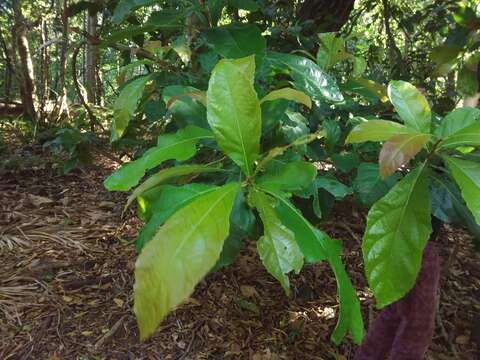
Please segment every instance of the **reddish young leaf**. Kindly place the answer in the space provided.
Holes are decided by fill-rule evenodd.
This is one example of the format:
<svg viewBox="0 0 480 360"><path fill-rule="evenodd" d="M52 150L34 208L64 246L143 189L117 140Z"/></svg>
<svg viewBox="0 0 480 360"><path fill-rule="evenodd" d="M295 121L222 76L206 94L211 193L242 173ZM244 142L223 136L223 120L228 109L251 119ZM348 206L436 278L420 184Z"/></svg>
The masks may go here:
<svg viewBox="0 0 480 360"><path fill-rule="evenodd" d="M386 142L385 141L379 156L380 174L384 179L392 174L400 167L408 163L422 148L430 139L431 135L429 134L411 133L413 134L402 134L396 135Z"/></svg>

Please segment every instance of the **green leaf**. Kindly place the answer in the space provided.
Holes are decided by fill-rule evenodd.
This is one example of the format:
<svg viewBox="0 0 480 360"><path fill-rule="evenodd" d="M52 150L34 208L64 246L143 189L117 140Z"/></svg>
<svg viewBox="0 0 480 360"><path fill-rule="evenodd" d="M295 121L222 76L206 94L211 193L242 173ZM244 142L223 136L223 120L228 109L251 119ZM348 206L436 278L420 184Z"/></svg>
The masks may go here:
<svg viewBox="0 0 480 360"><path fill-rule="evenodd" d="M444 139L471 125L475 124L476 122L480 122L480 109L469 107L465 107L461 108L457 108L445 116L442 120L439 127L435 130L435 134L440 137Z"/></svg>
<svg viewBox="0 0 480 360"><path fill-rule="evenodd" d="M456 148L462 146L471 146L475 147L480 146L480 121L476 121L476 122L456 132L444 139L440 145L440 149Z"/></svg>
<svg viewBox="0 0 480 360"><path fill-rule="evenodd" d="M164 10L153 12L149 18L141 25L127 26L126 28L113 32L101 41L102 46L108 46L126 39L133 39L135 36L144 34L150 32L161 30L163 32L170 32L181 29L184 25L185 15L185 11L174 9L164 9Z"/></svg>
<svg viewBox="0 0 480 360"><path fill-rule="evenodd" d="M387 140L391 138L395 135L402 134L407 134L413 132L405 126L391 121L381 120L370 120L362 123L354 127L349 134L346 139L346 143L356 143L368 141L383 141Z"/></svg>
<svg viewBox="0 0 480 360"><path fill-rule="evenodd" d="M356 195L363 204L370 206L382 197L397 183L401 176L399 173L395 173L384 180L381 179L379 171L379 165L375 163L361 163L358 168L356 177L353 181L352 185Z"/></svg>
<svg viewBox="0 0 480 360"><path fill-rule="evenodd" d="M282 124L280 129L281 133L285 136L285 142L290 143L296 143L299 139L304 138L311 132L308 126L308 120L300 113L287 110L281 122ZM298 144L294 146L301 148L302 144ZM303 148L307 148L304 145Z"/></svg>
<svg viewBox="0 0 480 360"><path fill-rule="evenodd" d="M207 118L220 147L243 171L248 176L252 175L253 164L258 156L260 146L261 126L261 113L260 104L253 86L255 65L254 56L234 60L221 60L212 71L207 94Z"/></svg>
<svg viewBox="0 0 480 360"><path fill-rule="evenodd" d="M323 232L313 227L287 199L280 195L275 193L269 192L269 194L275 197L278 201L275 210L283 225L295 234L295 239L299 246L305 258L305 261L311 263L323 260L327 260L335 273L340 301L340 316L336 327L332 336L332 340L338 345L348 330L351 332L355 343L361 343L363 336L363 322L360 310L360 305L354 289L342 263L341 262L340 255L342 248L340 243L331 239Z"/></svg>
<svg viewBox="0 0 480 360"><path fill-rule="evenodd" d="M430 177L431 181L432 211L433 215L440 219L442 221L448 223L459 223L465 225L470 233L473 235L477 249L480 249L480 225L476 223L475 219L466 205L459 189L455 183L444 176L436 175Z"/></svg>
<svg viewBox="0 0 480 360"><path fill-rule="evenodd" d="M186 35L181 35L174 40L171 45L173 50L176 52L184 64L188 65L191 59L192 53L192 52L189 46L189 40L188 40Z"/></svg>
<svg viewBox="0 0 480 360"><path fill-rule="evenodd" d="M172 114L175 121L178 126L194 125L208 129L208 125L206 115L206 108L202 100L199 96L195 97L191 96L181 96L185 94L202 94L202 91L194 87L178 85L172 85L164 88L162 92L162 98L166 105L169 105L168 109Z"/></svg>
<svg viewBox="0 0 480 360"><path fill-rule="evenodd" d="M113 120L111 130L111 142L115 141L121 138L137 108L137 104L142 96L145 85L151 78L150 74L146 76L138 77L127 84L123 87L114 104L113 109Z"/></svg>
<svg viewBox="0 0 480 360"><path fill-rule="evenodd" d="M211 23L214 26L216 26L218 22L221 17L223 8L225 7L225 0L208 0L207 3L209 15L210 15Z"/></svg>
<svg viewBox="0 0 480 360"><path fill-rule="evenodd" d="M444 44L436 47L431 50L430 56L431 60L436 64L435 75L439 76L443 76L448 74L452 69L458 61L457 59L462 50L462 46Z"/></svg>
<svg viewBox="0 0 480 360"><path fill-rule="evenodd" d="M327 175L325 176L320 176L315 180L317 188L321 188L324 189L334 196L337 199L342 199L353 192L351 188L345 185L336 179L332 176Z"/></svg>
<svg viewBox="0 0 480 360"><path fill-rule="evenodd" d="M282 191L292 192L301 190L309 186L315 178L317 172L314 165L305 161L296 161L285 163L274 160L270 162L266 172L257 179L256 183L264 189L275 192Z"/></svg>
<svg viewBox="0 0 480 360"><path fill-rule="evenodd" d="M112 21L117 24L123 21L127 17L135 10L141 7L153 5L157 3L157 0L120 0L114 10L114 12L112 17Z"/></svg>
<svg viewBox="0 0 480 360"><path fill-rule="evenodd" d="M248 236L252 237L255 228L256 218L252 210L248 205L244 192L241 189L238 193L234 202L230 218L230 230L229 235L225 241L220 257L213 269L210 271L214 272L233 263L238 256L240 251L245 245L243 238Z"/></svg>
<svg viewBox="0 0 480 360"><path fill-rule="evenodd" d="M141 217L147 221L137 237L136 244L137 251L140 252L145 244L152 239L162 224L172 215L181 208L200 196L201 196L215 188L211 185L194 183L181 186L162 185L147 191L137 198L139 212Z"/></svg>
<svg viewBox="0 0 480 360"><path fill-rule="evenodd" d="M387 88L381 84L377 83L372 80L361 78L355 78L353 79L349 79L346 83L341 86L342 90L348 92L352 92L360 95L366 99L371 103L375 103L379 100L384 103L388 101Z"/></svg>
<svg viewBox="0 0 480 360"><path fill-rule="evenodd" d="M325 144L328 152L334 152L334 148L340 142L342 135L342 130L339 124L336 120L330 119L326 119L322 122L322 126L325 131Z"/></svg>
<svg viewBox="0 0 480 360"><path fill-rule="evenodd" d="M320 45L317 52L317 62L320 67L324 69L327 69L339 62L344 60L352 56L345 51L345 40L336 33L330 32L328 33L322 33L318 34L320 41Z"/></svg>
<svg viewBox="0 0 480 360"><path fill-rule="evenodd" d="M431 136L430 134L411 133L412 134L402 134L394 136L384 143L379 156L380 173L382 178L386 178L395 172L400 167L407 164L424 146L429 140Z"/></svg>
<svg viewBox="0 0 480 360"><path fill-rule="evenodd" d="M275 210L283 225L295 233L295 240L299 246L305 258L305 262L312 263L327 259L329 254L327 246L324 242L328 237L327 235L321 232L317 235L313 227L291 203L281 194L269 191L269 190L260 188L277 199L278 203L276 205Z"/></svg>
<svg viewBox="0 0 480 360"><path fill-rule="evenodd" d="M419 132L430 133L431 119L431 111L428 103L424 96L412 85L410 83L403 81L391 81L388 87L388 95L397 112L406 125L406 126Z"/></svg>
<svg viewBox="0 0 480 360"><path fill-rule="evenodd" d="M342 172L347 173L358 167L359 162L359 158L357 153L353 152L343 152L341 153L335 153L331 156L332 160L333 163L336 169Z"/></svg>
<svg viewBox="0 0 480 360"><path fill-rule="evenodd" d="M257 26L252 24L235 23L211 29L209 29L205 32L207 42L215 52L224 57L233 59L242 58L250 55L255 54L257 63L262 60L265 55L266 42Z"/></svg>
<svg viewBox="0 0 480 360"><path fill-rule="evenodd" d="M457 78L457 89L460 94L464 96L474 96L478 91L479 87L479 83L477 79L477 72L469 69L465 66L463 66L458 73Z"/></svg>
<svg viewBox="0 0 480 360"><path fill-rule="evenodd" d="M351 333L354 343L361 344L364 336L364 326L360 306L360 302L356 294L356 292L347 273L339 255L334 256L333 253L329 259L329 263L335 275L337 284L337 290L339 298L340 306L339 318L336 326L331 338L336 345L340 344L344 336L349 332Z"/></svg>
<svg viewBox="0 0 480 360"><path fill-rule="evenodd" d="M284 116L289 106L289 101L282 99L264 102L261 105L262 115L261 113L262 125L262 133L266 134L272 131L279 123Z"/></svg>
<svg viewBox="0 0 480 360"><path fill-rule="evenodd" d="M161 170L157 173L149 178L134 190L127 200L125 207L125 209L139 196L148 190L169 180L174 179L178 177L195 173L204 173L224 171L223 169L219 168L210 167L201 165L178 165L178 166Z"/></svg>
<svg viewBox="0 0 480 360"><path fill-rule="evenodd" d="M250 194L250 201L255 206L259 213L264 226L264 234L257 242L257 250L264 265L268 272L278 280L282 286L286 294L290 294L289 280L287 274L293 270L298 274L303 265L303 255L295 239L294 233L285 227L278 218L273 206L274 200L263 192L254 189Z"/></svg>
<svg viewBox="0 0 480 360"><path fill-rule="evenodd" d="M360 57L356 56L352 58L353 64L352 77L357 78L358 78L363 75L367 67L367 61L362 57Z"/></svg>
<svg viewBox="0 0 480 360"><path fill-rule="evenodd" d="M339 102L343 101L343 97L333 77L324 72L320 67L311 60L304 57L282 53L270 52L268 55L268 60L274 65L288 68L295 84L298 89L306 93L314 100L326 100L334 102Z"/></svg>
<svg viewBox="0 0 480 360"><path fill-rule="evenodd" d="M464 199L468 207L472 213L477 223L480 224L480 163L444 156L444 158L456 182L460 188Z"/></svg>
<svg viewBox="0 0 480 360"><path fill-rule="evenodd" d="M213 188L213 185L198 183L192 183L179 186L175 185L161 185L144 192L139 196L137 198L139 216L144 220L148 220L155 214L172 214L179 208L181 203ZM170 215L164 215L166 220Z"/></svg>
<svg viewBox="0 0 480 360"><path fill-rule="evenodd" d="M421 265L422 253L431 232L431 221L430 198L428 188L428 179L424 171L424 166L420 166L408 174L386 195L373 205L368 214L367 221L367 227L364 235L362 249L367 279L377 301L377 307L382 308L403 297L414 285Z"/></svg>
<svg viewBox="0 0 480 360"><path fill-rule="evenodd" d="M149 100L145 102L143 106L143 110L145 114L146 119L150 122L154 122L159 120L165 115L166 111L166 107L164 103L159 99L160 100Z"/></svg>
<svg viewBox="0 0 480 360"><path fill-rule="evenodd" d="M195 286L208 272L215 264L220 254L224 241L228 234L230 213L239 185L234 183L226 185L203 195L181 209L169 218L150 242L146 245L136 261L134 295L134 309L140 329L140 336L143 341L154 333L156 328L168 313L191 295Z"/></svg>
<svg viewBox="0 0 480 360"><path fill-rule="evenodd" d="M304 105L310 109L312 105L311 98L304 93L300 91L290 88L281 88L283 89L274 90L269 93L264 97L260 101L261 104L267 101L272 101L278 99L284 99L294 101Z"/></svg>
<svg viewBox="0 0 480 360"><path fill-rule="evenodd" d="M127 191L138 184L140 180L145 174L146 171L155 167L167 160L174 159L180 161L184 161L192 157L196 152L196 146L198 142L203 139L212 139L214 135L208 130L191 125L179 130L174 134L164 134L159 136L157 146L150 149L140 158L123 165L122 167L108 177L104 182L105 188L110 191Z"/></svg>

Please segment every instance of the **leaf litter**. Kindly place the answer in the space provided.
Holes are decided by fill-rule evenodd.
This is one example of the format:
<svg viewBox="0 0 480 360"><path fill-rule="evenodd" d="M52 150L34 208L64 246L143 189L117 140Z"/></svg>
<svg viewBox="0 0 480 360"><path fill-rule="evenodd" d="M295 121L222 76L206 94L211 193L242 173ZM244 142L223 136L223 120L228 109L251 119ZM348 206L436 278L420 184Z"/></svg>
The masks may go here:
<svg viewBox="0 0 480 360"><path fill-rule="evenodd" d="M50 162L39 167L0 171L0 359L240 359L263 360L286 359L350 359L355 351L353 343L347 338L341 346L335 347L329 339L338 315L335 278L325 263L306 266L299 275L292 276L292 297L287 299L278 283L266 272L256 254L254 242L250 241L233 266L210 275L199 284L189 300L167 317L154 336L145 343L140 343L135 319L132 311L135 252L133 242L141 224L131 208L122 221L121 214L126 195L104 191L102 181L112 170L107 160L99 155L94 166L83 171L75 171L59 177ZM479 357L480 327L480 257L474 250L468 235L461 229L446 227L439 240L443 263L439 311L434 338L426 359L475 359ZM335 205L333 218L321 224L322 228L344 243L346 267L359 294L366 325L376 317L375 302L366 286L359 243L364 226L365 210L356 209L348 199Z"/></svg>

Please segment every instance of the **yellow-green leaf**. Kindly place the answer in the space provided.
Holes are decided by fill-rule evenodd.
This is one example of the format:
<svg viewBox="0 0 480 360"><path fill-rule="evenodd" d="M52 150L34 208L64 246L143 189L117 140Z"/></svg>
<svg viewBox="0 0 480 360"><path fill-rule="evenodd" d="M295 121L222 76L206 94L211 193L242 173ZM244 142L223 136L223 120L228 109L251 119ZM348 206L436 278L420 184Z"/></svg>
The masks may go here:
<svg viewBox="0 0 480 360"><path fill-rule="evenodd" d="M150 74L145 76L139 77L133 80L123 87L113 107L113 120L111 128L111 141L116 141L122 137L129 123L137 108L137 104L143 93L146 84L151 78Z"/></svg>
<svg viewBox="0 0 480 360"><path fill-rule="evenodd" d="M260 104L253 86L255 65L254 55L245 58L230 60L222 60L217 64L212 72L207 93L207 118L220 147L244 172L248 176L252 175L253 164L258 156L260 146L261 126L261 111Z"/></svg>
<svg viewBox="0 0 480 360"><path fill-rule="evenodd" d="M224 171L223 169L219 168L210 167L202 165L178 165L178 166L170 168L163 169L158 172L150 177L133 191L133 193L128 197L125 209L132 203L135 199L146 191L171 179L190 174L195 173L200 173L213 172Z"/></svg>
<svg viewBox="0 0 480 360"><path fill-rule="evenodd" d="M274 90L269 93L264 97L260 100L260 104L266 101L271 101L279 99L284 99L288 100L295 101L304 105L309 108L311 108L312 104L310 97L303 92L290 88L281 88L283 89Z"/></svg>
<svg viewBox="0 0 480 360"><path fill-rule="evenodd" d="M441 149L446 148L454 148L462 146L471 146L475 147L480 146L480 121L476 121L476 122L456 132L444 139L440 146Z"/></svg>
<svg viewBox="0 0 480 360"><path fill-rule="evenodd" d="M429 104L423 95L410 83L403 81L391 81L388 87L388 95L397 112L406 125L407 126L419 132L430 133L431 119L431 112Z"/></svg>
<svg viewBox="0 0 480 360"><path fill-rule="evenodd" d="M191 295L195 286L208 272L215 264L218 259L229 230L229 219L234 199L239 188L239 184L228 184L199 197L195 200L181 209L169 218L151 241L146 244L138 258L135 266L134 309L140 329L140 336L142 340L150 337L166 315Z"/></svg>
<svg viewBox="0 0 480 360"><path fill-rule="evenodd" d="M444 158L455 180L459 186L463 197L468 207L472 213L477 223L480 224L480 164L475 162L445 156Z"/></svg>
<svg viewBox="0 0 480 360"><path fill-rule="evenodd" d="M295 239L294 233L283 225L279 219L274 209L274 199L262 192L254 189L250 194L250 200L257 209L264 225L264 234L257 242L257 249L263 264L268 271L273 276L279 281L287 295L290 293L289 279L287 274L293 270L297 273L300 271L303 265L303 255Z"/></svg>
<svg viewBox="0 0 480 360"><path fill-rule="evenodd" d="M381 150L379 157L380 173L383 179L391 175L400 167L408 163L423 147L429 140L432 135L429 134L410 133L412 134L404 134L396 135L385 142Z"/></svg>
<svg viewBox="0 0 480 360"><path fill-rule="evenodd" d="M413 132L405 126L401 124L390 121L384 120L369 120L358 125L354 127L347 137L346 143L356 143L368 141L383 141L387 140L391 138L395 135L409 133Z"/></svg>

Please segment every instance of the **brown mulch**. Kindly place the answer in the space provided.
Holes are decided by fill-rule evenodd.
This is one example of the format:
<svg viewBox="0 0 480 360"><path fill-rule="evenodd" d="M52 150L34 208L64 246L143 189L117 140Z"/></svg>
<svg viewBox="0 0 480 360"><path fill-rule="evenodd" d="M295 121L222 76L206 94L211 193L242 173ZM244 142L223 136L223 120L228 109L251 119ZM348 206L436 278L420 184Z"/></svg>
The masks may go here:
<svg viewBox="0 0 480 360"><path fill-rule="evenodd" d="M327 265L319 264L305 266L300 275L292 277L293 296L289 299L285 296L280 286L263 268L251 242L232 266L210 275L198 285L194 294L181 308L169 315L155 335L145 343L141 343L132 309L133 268L136 254L133 243L140 224L132 211L124 221L120 217L125 195L109 193L102 188L102 180L112 169L107 159L98 158L96 166L60 177L49 162L27 168L0 172L0 359L249 359L258 360L281 359L350 359L356 347L347 339L338 348L328 339L335 325L338 308L335 280ZM443 261L442 289L435 335L427 359L478 359L480 293L480 278L479 255L473 251L470 239L463 230L447 228L440 238ZM364 225L364 211L352 209L352 203L337 203L334 218L321 226L344 243L347 269L360 295L366 324L375 317L374 301L366 288L360 252L361 233Z"/></svg>

